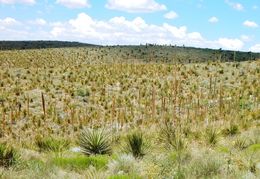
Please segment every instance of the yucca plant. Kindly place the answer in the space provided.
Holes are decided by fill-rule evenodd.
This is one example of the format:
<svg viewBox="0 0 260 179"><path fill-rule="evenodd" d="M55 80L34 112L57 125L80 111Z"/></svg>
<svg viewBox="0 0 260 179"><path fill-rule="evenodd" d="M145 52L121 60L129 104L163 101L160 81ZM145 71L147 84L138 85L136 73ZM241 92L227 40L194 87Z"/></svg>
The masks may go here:
<svg viewBox="0 0 260 179"><path fill-rule="evenodd" d="M231 136L235 135L239 133L239 129L238 125L234 124L229 124L231 125L227 128L223 130L223 134L229 136L227 135Z"/></svg>
<svg viewBox="0 0 260 179"><path fill-rule="evenodd" d="M8 168L9 167L13 165L17 162L18 156L16 152L13 147L9 147L5 144L0 144L0 167Z"/></svg>
<svg viewBox="0 0 260 179"><path fill-rule="evenodd" d="M111 146L111 142L108 134L106 133L105 133L104 129L84 129L81 134L80 139L80 145L82 153L89 156L90 155L95 155L102 154L100 155L107 154L111 154L112 150Z"/></svg>
<svg viewBox="0 0 260 179"><path fill-rule="evenodd" d="M145 143L144 141L143 134L139 132L135 132L127 136L127 141L126 150L132 154L135 158L141 158L145 155L144 151L145 147Z"/></svg>

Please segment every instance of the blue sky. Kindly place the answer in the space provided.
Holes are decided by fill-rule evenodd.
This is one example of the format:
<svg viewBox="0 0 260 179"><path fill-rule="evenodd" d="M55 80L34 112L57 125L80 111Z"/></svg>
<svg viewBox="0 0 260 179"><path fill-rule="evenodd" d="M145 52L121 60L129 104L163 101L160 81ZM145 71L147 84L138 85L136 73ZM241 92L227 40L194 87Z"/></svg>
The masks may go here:
<svg viewBox="0 0 260 179"><path fill-rule="evenodd" d="M173 44L200 47L219 48L234 50L253 51L260 52L260 0L40 0L0 0L0 40L66 40L108 45L117 44L143 44L147 43L168 44Z"/></svg>

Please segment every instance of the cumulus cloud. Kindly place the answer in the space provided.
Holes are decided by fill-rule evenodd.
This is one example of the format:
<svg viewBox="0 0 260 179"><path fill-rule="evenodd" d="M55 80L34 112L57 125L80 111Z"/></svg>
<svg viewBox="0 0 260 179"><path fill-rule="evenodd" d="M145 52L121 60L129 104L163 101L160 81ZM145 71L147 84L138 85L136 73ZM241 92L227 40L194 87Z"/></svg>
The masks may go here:
<svg viewBox="0 0 260 179"><path fill-rule="evenodd" d="M234 9L240 11L244 10L244 6L242 4L235 2L233 2L229 0L225 0L226 3Z"/></svg>
<svg viewBox="0 0 260 179"><path fill-rule="evenodd" d="M16 19L9 17L7 17L3 19L0 19L0 25L3 26L11 26L19 24L19 23Z"/></svg>
<svg viewBox="0 0 260 179"><path fill-rule="evenodd" d="M258 26L258 24L256 22L247 20L243 23L244 26L252 28L257 28Z"/></svg>
<svg viewBox="0 0 260 179"><path fill-rule="evenodd" d="M214 16L210 18L209 21L211 23L216 23L220 20L216 17Z"/></svg>
<svg viewBox="0 0 260 179"><path fill-rule="evenodd" d="M40 18L37 19L31 22L32 23L36 25L43 26L47 24L47 23L44 19Z"/></svg>
<svg viewBox="0 0 260 179"><path fill-rule="evenodd" d="M179 16L178 15L176 12L172 11L171 11L167 13L163 16L167 19L175 19Z"/></svg>
<svg viewBox="0 0 260 179"><path fill-rule="evenodd" d="M250 48L250 51L255 52L260 52L260 44L256 44Z"/></svg>
<svg viewBox="0 0 260 179"><path fill-rule="evenodd" d="M35 0L0 0L0 3L7 4L14 4L18 3L23 4L29 4L30 5L35 4Z"/></svg>
<svg viewBox="0 0 260 179"><path fill-rule="evenodd" d="M90 7L90 4L88 0L57 0L56 3L59 4L60 4L68 8L74 9L75 8L81 8Z"/></svg>
<svg viewBox="0 0 260 179"><path fill-rule="evenodd" d="M252 36L245 35L241 35L240 38L242 41L247 42L251 41L252 40Z"/></svg>
<svg viewBox="0 0 260 179"><path fill-rule="evenodd" d="M241 50L244 44L242 40L236 39L223 38L214 40L206 40L201 33L197 32L191 31L185 26L175 26L165 23L158 25L148 23L140 17L137 17L133 19L128 19L122 16L112 18L105 21L95 19L85 13L80 13L75 18L62 22L47 22L42 19L35 20L33 21L46 26L43 28L36 28L40 25L25 22L21 27L19 31L11 26L4 30L4 33L0 33L0 39L4 39L9 38L9 40L37 39L40 37L41 39L78 41L96 44L111 45L121 44L119 45L127 44L132 45L148 43L182 45L189 46L213 48L220 48L234 50ZM13 22L13 20L4 20L7 22ZM0 21L2 23L4 19ZM25 28L29 26L29 29Z"/></svg>
<svg viewBox="0 0 260 179"><path fill-rule="evenodd" d="M108 0L107 4L105 6L106 8L114 10L124 11L132 13L153 12L158 11L165 10L167 9L165 5L157 3L155 0Z"/></svg>
<svg viewBox="0 0 260 179"><path fill-rule="evenodd" d="M241 40L237 39L221 38L218 41L218 42L220 45L221 46L226 49L234 50L238 50L243 49L241 48L245 45L244 44Z"/></svg>

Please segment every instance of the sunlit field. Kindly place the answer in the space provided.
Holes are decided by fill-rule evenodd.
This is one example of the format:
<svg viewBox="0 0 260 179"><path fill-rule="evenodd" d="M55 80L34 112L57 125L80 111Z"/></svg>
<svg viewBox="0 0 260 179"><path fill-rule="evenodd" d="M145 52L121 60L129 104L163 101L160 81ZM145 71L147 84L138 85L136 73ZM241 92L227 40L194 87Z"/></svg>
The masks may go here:
<svg viewBox="0 0 260 179"><path fill-rule="evenodd" d="M156 51L128 50L117 47L70 48L12 51L0 51L0 178L108 178L112 179L153 178L260 178L260 60L234 61L225 62L218 53L210 59L193 61L188 60L189 56L183 60L183 55L175 56L170 53L166 55Z"/></svg>

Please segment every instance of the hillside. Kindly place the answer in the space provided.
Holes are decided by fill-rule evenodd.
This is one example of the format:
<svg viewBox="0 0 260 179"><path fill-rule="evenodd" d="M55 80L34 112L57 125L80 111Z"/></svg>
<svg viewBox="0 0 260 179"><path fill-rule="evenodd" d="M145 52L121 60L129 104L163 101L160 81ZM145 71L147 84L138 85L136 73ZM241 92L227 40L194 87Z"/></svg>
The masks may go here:
<svg viewBox="0 0 260 179"><path fill-rule="evenodd" d="M84 51L89 51L90 53L97 52L96 58L100 58L101 60L116 61L122 61L137 60L140 62L152 62L175 63L191 63L211 61L219 60L224 62L229 61L245 61L259 59L260 57L260 53L245 52L235 51L229 51L220 49L216 50L213 49L188 47L151 45L153 44L133 46L99 46L95 45L76 42L50 41L0 41L0 50L14 50L37 49L42 49L76 47L73 49L68 50L73 54L67 54L68 57L80 50L75 48L81 47L85 48ZM82 53L82 50L79 52Z"/></svg>
<svg viewBox="0 0 260 179"><path fill-rule="evenodd" d="M51 48L55 48L72 47L79 47L94 46L94 45L82 43L77 42L59 41L0 41L0 50L15 50L34 49L38 49Z"/></svg>

